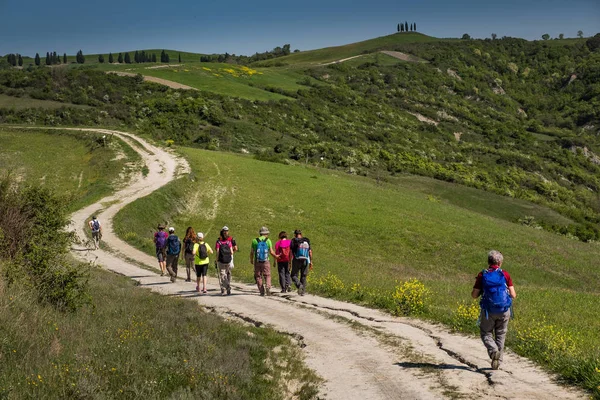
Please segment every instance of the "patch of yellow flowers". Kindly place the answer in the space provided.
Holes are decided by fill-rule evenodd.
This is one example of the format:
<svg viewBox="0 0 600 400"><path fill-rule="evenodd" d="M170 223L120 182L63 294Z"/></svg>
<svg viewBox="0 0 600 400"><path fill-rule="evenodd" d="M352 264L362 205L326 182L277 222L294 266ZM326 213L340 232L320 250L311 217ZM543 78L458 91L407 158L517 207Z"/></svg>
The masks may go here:
<svg viewBox="0 0 600 400"><path fill-rule="evenodd" d="M392 296L396 306L395 313L398 315L414 315L422 313L425 309L425 305L431 294L430 290L421 282L418 279L414 278L397 285Z"/></svg>

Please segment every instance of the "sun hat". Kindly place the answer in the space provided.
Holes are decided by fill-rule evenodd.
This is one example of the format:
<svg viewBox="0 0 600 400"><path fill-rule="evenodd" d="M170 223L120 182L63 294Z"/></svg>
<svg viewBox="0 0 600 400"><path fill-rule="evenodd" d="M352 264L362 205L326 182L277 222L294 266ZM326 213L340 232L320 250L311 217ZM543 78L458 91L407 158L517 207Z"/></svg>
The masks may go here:
<svg viewBox="0 0 600 400"><path fill-rule="evenodd" d="M204 236L202 232L198 232L197 235L198 239L203 239L204 237Z"/></svg>
<svg viewBox="0 0 600 400"><path fill-rule="evenodd" d="M222 231L229 231L229 228L226 226L225 225L222 229Z"/></svg>
<svg viewBox="0 0 600 400"><path fill-rule="evenodd" d="M267 227L264 226L260 228L259 234L263 235L264 234L269 234L269 231Z"/></svg>
<svg viewBox="0 0 600 400"><path fill-rule="evenodd" d="M175 232L175 228L173 227L169 227L169 232Z"/></svg>
<svg viewBox="0 0 600 400"><path fill-rule="evenodd" d="M93 216L92 218L93 220L97 219L96 216Z"/></svg>

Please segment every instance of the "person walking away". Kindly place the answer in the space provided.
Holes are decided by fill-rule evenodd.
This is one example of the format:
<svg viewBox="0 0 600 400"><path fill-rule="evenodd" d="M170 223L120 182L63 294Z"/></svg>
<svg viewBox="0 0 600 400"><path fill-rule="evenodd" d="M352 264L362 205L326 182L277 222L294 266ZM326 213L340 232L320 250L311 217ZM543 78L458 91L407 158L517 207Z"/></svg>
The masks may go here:
<svg viewBox="0 0 600 400"><path fill-rule="evenodd" d="M287 239L287 233L283 231L278 234L279 239L275 245L275 253L277 256L277 264L279 280L281 288L281 293L285 293L290 291L291 287L290 262L290 250L291 240Z"/></svg>
<svg viewBox="0 0 600 400"><path fill-rule="evenodd" d="M197 281L196 291L200 293L200 283L202 283L202 293L206 294L207 292L206 286L207 282L207 272L209 264L209 254L213 254L213 250L208 244L204 242L204 236L202 232L197 232L197 240L194 245L193 254L195 258L195 266Z"/></svg>
<svg viewBox="0 0 600 400"><path fill-rule="evenodd" d="M294 231L294 237L291 242L292 267L291 278L298 289L298 294L302 296L305 294L309 269L312 270L313 266L312 261L312 250L309 239L303 236L301 230L298 229ZM300 274L300 279L298 279L298 274Z"/></svg>
<svg viewBox="0 0 600 400"><path fill-rule="evenodd" d="M178 237L175 233L175 229L173 227L169 227L169 235L167 239L167 251L166 268L169 273L171 282L175 282L177 277L178 267L178 262L179 256L181 249L181 242Z"/></svg>
<svg viewBox="0 0 600 400"><path fill-rule="evenodd" d="M234 247L233 243L233 239L228 236L228 230L226 226L221 230L221 234L218 239L215 246L217 257L216 263L221 291L221 295L231 295L231 288L230 284L231 280L231 275L230 271L233 260Z"/></svg>
<svg viewBox="0 0 600 400"><path fill-rule="evenodd" d="M186 282L191 282L191 271L194 267L195 257L193 253L194 249L194 246L196 242L196 234L192 227L187 227L186 234L184 240L184 258L186 266L186 273L187 275Z"/></svg>
<svg viewBox="0 0 600 400"><path fill-rule="evenodd" d="M93 216L91 220L87 223L91 231L93 243L96 250L100 248L99 247L100 240L102 236L102 227L99 220L98 220L96 216Z"/></svg>
<svg viewBox="0 0 600 400"><path fill-rule="evenodd" d="M503 256L499 251L491 250L488 254L488 268L478 274L471 295L475 299L481 295L480 305L481 309L479 320L480 324L480 335L490 357L492 370L497 370L502 362L505 339L508 327L508 323L512 313L512 300L516 298L516 292L511 277L508 272L501 269L503 262Z"/></svg>
<svg viewBox="0 0 600 400"><path fill-rule="evenodd" d="M156 256L158 260L160 271L161 269L161 276L163 276L167 273L166 266L166 251L167 239L169 235L164 230L166 226L159 224L157 228L159 230L154 235L154 240L156 251Z"/></svg>
<svg viewBox="0 0 600 400"><path fill-rule="evenodd" d="M235 238L231 237L229 233L229 229L226 225L221 229L220 233L220 237L221 237L223 241L229 241L231 242L232 250L232 259L229 270L228 271L228 278L231 282L231 271L234 267L234 257L233 255L238 251L238 247Z"/></svg>
<svg viewBox="0 0 600 400"><path fill-rule="evenodd" d="M250 262L254 267L254 276L261 296L270 295L271 285L271 280L269 256L270 255L277 259L277 256L273 250L272 241L268 238L269 232L267 227L262 227L259 231L259 237L253 240L250 253Z"/></svg>

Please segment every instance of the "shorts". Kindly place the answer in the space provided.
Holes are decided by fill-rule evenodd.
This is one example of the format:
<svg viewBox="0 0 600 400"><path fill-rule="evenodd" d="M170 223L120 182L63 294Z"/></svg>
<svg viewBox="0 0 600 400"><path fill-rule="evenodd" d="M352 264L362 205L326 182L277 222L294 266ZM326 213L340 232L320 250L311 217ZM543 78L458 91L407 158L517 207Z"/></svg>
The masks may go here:
<svg viewBox="0 0 600 400"><path fill-rule="evenodd" d="M208 264L203 264L205 265L195 265L195 268L197 277L206 276L207 276L208 266Z"/></svg>
<svg viewBox="0 0 600 400"><path fill-rule="evenodd" d="M156 256L159 262L165 262L166 260L166 248L157 248L156 251Z"/></svg>

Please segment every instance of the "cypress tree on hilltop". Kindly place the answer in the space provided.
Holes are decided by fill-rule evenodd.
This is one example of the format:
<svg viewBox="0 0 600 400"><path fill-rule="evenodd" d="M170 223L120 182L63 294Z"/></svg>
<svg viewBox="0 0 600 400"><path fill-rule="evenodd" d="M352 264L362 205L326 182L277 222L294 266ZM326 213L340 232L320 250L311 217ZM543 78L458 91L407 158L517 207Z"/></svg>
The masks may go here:
<svg viewBox="0 0 600 400"><path fill-rule="evenodd" d="M36 66L40 66L40 58L39 53L36 53L35 57L35 61L34 61Z"/></svg>
<svg viewBox="0 0 600 400"><path fill-rule="evenodd" d="M123 62L123 57L122 53L119 53L118 57L118 61L121 65Z"/></svg>
<svg viewBox="0 0 600 400"><path fill-rule="evenodd" d="M416 23L413 23L414 31L417 31L417 28Z"/></svg>
<svg viewBox="0 0 600 400"><path fill-rule="evenodd" d="M155 53L153 53L152 56L152 62L155 63L157 62L157 58Z"/></svg>
<svg viewBox="0 0 600 400"><path fill-rule="evenodd" d="M400 26L400 31L403 32L404 32L404 24L402 24L398 25Z"/></svg>
<svg viewBox="0 0 600 400"><path fill-rule="evenodd" d="M126 64L130 64L131 63L131 59L130 56L128 52L126 52L125 55L124 60Z"/></svg>
<svg viewBox="0 0 600 400"><path fill-rule="evenodd" d="M405 21L405 31L408 32L409 28L408 23L409 22Z"/></svg>
<svg viewBox="0 0 600 400"><path fill-rule="evenodd" d="M108 61L110 64L114 63L114 59L112 53L109 53Z"/></svg>
<svg viewBox="0 0 600 400"><path fill-rule="evenodd" d="M79 50L76 56L76 59L77 63L81 64L85 63L85 58L82 52L82 50Z"/></svg>
<svg viewBox="0 0 600 400"><path fill-rule="evenodd" d="M60 64L60 60L58 56L56 51L52 53L52 58L53 64Z"/></svg>
<svg viewBox="0 0 600 400"><path fill-rule="evenodd" d="M21 55L19 53L18 58L18 64L19 66L23 66L23 59Z"/></svg>
<svg viewBox="0 0 600 400"><path fill-rule="evenodd" d="M170 63L170 58L169 54L165 52L165 61L166 63Z"/></svg>
<svg viewBox="0 0 600 400"><path fill-rule="evenodd" d="M166 55L165 50L162 50L161 53L160 57L160 61L161 63L165 63L166 61Z"/></svg>
<svg viewBox="0 0 600 400"><path fill-rule="evenodd" d="M48 51L46 54L45 63L47 65L51 65L50 55Z"/></svg>
<svg viewBox="0 0 600 400"><path fill-rule="evenodd" d="M400 24L398 24L397 27L397 32L400 32Z"/></svg>
<svg viewBox="0 0 600 400"><path fill-rule="evenodd" d="M178 61L179 63L183 62L181 60L181 56L179 52Z"/></svg>
<svg viewBox="0 0 600 400"><path fill-rule="evenodd" d="M63 56L63 63L66 64L68 63L66 62L68 62L66 53L64 53Z"/></svg>
<svg viewBox="0 0 600 400"><path fill-rule="evenodd" d="M99 54L98 59L99 63L104 63L105 59L104 61L104 56L101 54Z"/></svg>
<svg viewBox="0 0 600 400"><path fill-rule="evenodd" d="M134 57L134 61L135 63L139 63L139 55L138 51L135 51Z"/></svg>

